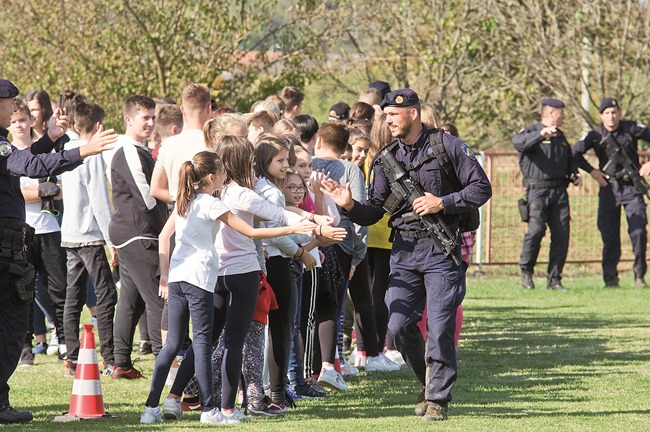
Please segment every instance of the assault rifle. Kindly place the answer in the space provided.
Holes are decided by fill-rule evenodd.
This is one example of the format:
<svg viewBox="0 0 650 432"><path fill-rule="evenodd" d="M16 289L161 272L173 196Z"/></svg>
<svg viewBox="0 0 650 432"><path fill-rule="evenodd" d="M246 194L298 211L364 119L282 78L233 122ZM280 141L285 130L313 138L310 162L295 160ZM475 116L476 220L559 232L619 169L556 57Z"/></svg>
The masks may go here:
<svg viewBox="0 0 650 432"><path fill-rule="evenodd" d="M422 187L408 176L407 172L390 150L394 146L389 146L380 153L376 160L381 166L391 190L391 194L383 205L384 209L391 214L398 210L404 201L406 201L412 206L414 200L425 195ZM431 237L443 253L447 256L451 256L456 265L460 265L458 258L452 253L457 245L456 236L439 214L419 215L413 211L401 215L406 222L419 221L420 225L427 237Z"/></svg>
<svg viewBox="0 0 650 432"><path fill-rule="evenodd" d="M605 134L600 144L604 148L608 161L604 166L602 171L611 177L617 180L633 184L637 191L649 197L650 199L650 186L646 180L639 173L640 168L621 147L611 134Z"/></svg>

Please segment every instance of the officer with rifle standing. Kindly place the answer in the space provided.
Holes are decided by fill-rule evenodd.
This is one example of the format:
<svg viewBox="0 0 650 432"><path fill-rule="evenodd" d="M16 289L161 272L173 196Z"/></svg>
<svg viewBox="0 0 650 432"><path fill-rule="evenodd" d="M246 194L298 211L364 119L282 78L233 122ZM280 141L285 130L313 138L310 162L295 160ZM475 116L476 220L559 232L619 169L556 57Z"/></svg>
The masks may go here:
<svg viewBox="0 0 650 432"><path fill-rule="evenodd" d="M72 150L58 153L50 152L64 140L69 119L58 110L49 121L47 133L29 148L20 150L12 146L7 138L11 117L16 107L15 99L20 91L8 80L0 79L0 424L26 423L32 421L32 414L27 411L17 411L10 405L8 380L17 366L28 324L28 307L34 293L34 267L27 263L26 255L34 230L25 223L25 203L20 187L20 176L27 176L36 178L49 177L74 168L80 164L84 158L111 148L118 136L111 130L105 131L101 128L91 139L88 144Z"/></svg>
<svg viewBox="0 0 650 432"><path fill-rule="evenodd" d="M541 117L539 121L528 126L517 134L512 140L514 147L519 153L519 164L524 178L525 196L520 202L520 210L523 221L528 223L527 233L525 234L520 258L521 280L522 287L527 290L534 289L533 273L547 225L551 234L551 239L547 277L547 288L553 290L566 290L561 282L562 274L568 251L570 227L570 211L567 187L571 180L577 187L581 181L575 161L572 155L571 148L560 128L565 118L565 104L557 99L547 98L542 101Z"/></svg>
<svg viewBox="0 0 650 432"><path fill-rule="evenodd" d="M419 97L413 90L407 88L393 91L385 96L382 104L394 141L375 159L367 201L357 202L352 199L349 186L342 186L331 180L325 182L323 190L341 207L345 210L352 221L361 225L370 225L380 221L386 209L392 213L388 224L393 228L394 238L390 261L390 277L386 300L390 315L388 329L395 338L397 347L423 387L414 410L425 420L447 420L447 407L457 375L456 356L454 345L455 313L465 294L465 268L460 259L459 224L460 214L478 208L490 198L492 191L488 178L466 143L456 137L426 128L421 122ZM428 314L427 345L417 326L425 306ZM432 155L431 148L439 148L450 163L449 176L438 156ZM437 134L440 145L435 145L433 139Z"/></svg>
<svg viewBox="0 0 650 432"><path fill-rule="evenodd" d="M640 166L637 145L639 139L650 142L650 127L635 122L621 119L621 107L615 98L604 98L599 108L602 123L588 133L574 145L572 150L579 167L589 173L599 184L598 226L603 242L602 265L605 287L617 287L619 283L617 267L621 254L620 224L621 206L625 209L634 256L635 287L645 288L647 233L647 219L644 195L648 194L648 185L644 178L650 171L650 162ZM593 147L599 162L599 169L594 168L582 156Z"/></svg>

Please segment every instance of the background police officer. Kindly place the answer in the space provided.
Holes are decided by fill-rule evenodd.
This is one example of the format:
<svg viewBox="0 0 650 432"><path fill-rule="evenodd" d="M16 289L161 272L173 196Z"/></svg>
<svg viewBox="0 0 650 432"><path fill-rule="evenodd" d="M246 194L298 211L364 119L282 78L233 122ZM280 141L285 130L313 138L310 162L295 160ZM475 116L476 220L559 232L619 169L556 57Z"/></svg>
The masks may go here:
<svg viewBox="0 0 650 432"><path fill-rule="evenodd" d="M644 279L646 272L647 223L646 206L642 192L636 189L629 178L618 178L606 174L603 169L609 161L604 145L603 139L611 135L624 153L639 167L637 143L639 139L650 142L650 127L631 121L621 120L621 107L615 98L605 98L599 106L599 110L602 123L592 130L572 147L579 167L589 173L600 184L598 215L597 223L603 243L602 265L605 287L617 287L619 283L617 267L621 254L620 226L621 206L625 209L628 225L628 231L632 244L634 259L635 284L637 288L647 287ZM590 149L594 149L599 161L599 169L592 167L582 155ZM646 176L650 171L650 163L645 163L639 170L640 176Z"/></svg>
<svg viewBox="0 0 650 432"><path fill-rule="evenodd" d="M541 120L528 126L512 139L513 145L519 153L519 165L523 174L528 206L528 229L524 239L520 258L521 280L523 289L534 289L533 273L547 224L551 233L551 241L547 280L547 288L555 290L565 290L561 282L562 272L568 252L570 225L569 201L566 189L570 178L576 185L580 185L580 178L577 173L577 166L571 152L571 148L560 128L565 118L564 108L566 104L556 99L544 99L542 103Z"/></svg>
<svg viewBox="0 0 650 432"><path fill-rule="evenodd" d="M421 185L426 194L393 213L388 223L396 232L390 259L391 274L386 299L390 314L388 330L395 337L396 345L410 368L424 387L416 406L416 413L423 416L423 420L446 420L447 407L456 378L456 356L454 345L455 313L465 294L465 267L460 265L460 241L451 255L445 255L430 237L425 237L419 222L403 217L408 212L414 211L421 215L440 213L454 232L458 226L458 214L478 207L486 202L491 195L491 186L483 170L465 143L457 138L445 133L443 144L463 189L455 191L453 181L448 177L435 157L409 172L411 179ZM392 134L398 141L394 154L396 159L405 166L421 160L427 153L430 131L421 123L419 97L411 89L399 89L386 94L382 104ZM374 224L381 219L384 213L383 205L392 192L382 169L377 163L373 169L373 177L367 201L357 202L352 200L349 185L344 188L332 181L327 182L324 189L345 210L352 221L362 225ZM428 316L427 348L417 325L426 305Z"/></svg>
<svg viewBox="0 0 650 432"><path fill-rule="evenodd" d="M32 420L32 413L25 411L17 411L10 405L8 380L17 366L27 328L29 302L33 297L33 269L28 266L26 259L26 253L32 230L25 222L25 203L20 188L20 176L38 177L50 177L81 164L81 159L111 148L117 137L112 130L98 132L88 144L73 150L56 153L50 153L66 132L68 120L59 110L49 121L48 132L29 149L19 150L12 146L7 139L11 116L15 109L15 99L20 91L8 80L0 79L0 424L28 422Z"/></svg>

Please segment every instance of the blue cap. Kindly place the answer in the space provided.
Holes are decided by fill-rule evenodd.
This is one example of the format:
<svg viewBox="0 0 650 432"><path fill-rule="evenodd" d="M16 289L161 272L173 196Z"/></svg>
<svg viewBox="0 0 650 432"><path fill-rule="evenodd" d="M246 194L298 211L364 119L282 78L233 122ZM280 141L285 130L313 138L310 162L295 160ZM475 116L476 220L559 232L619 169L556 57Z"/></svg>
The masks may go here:
<svg viewBox="0 0 650 432"><path fill-rule="evenodd" d="M404 88L395 90L386 94L381 104L382 109L388 106L395 107L409 107L415 105L419 103L419 98L416 92L408 88Z"/></svg>
<svg viewBox="0 0 650 432"><path fill-rule="evenodd" d="M0 98L14 98L18 96L19 92L18 88L12 83L8 80L4 79L0 79Z"/></svg>
<svg viewBox="0 0 650 432"><path fill-rule="evenodd" d="M551 98L546 98L542 100L542 106L548 106L554 108L564 108L565 104L561 101L557 99Z"/></svg>
<svg viewBox="0 0 650 432"><path fill-rule="evenodd" d="M618 102L615 98L604 98L599 107L599 113L601 114L607 109L613 107L620 108L620 106Z"/></svg>

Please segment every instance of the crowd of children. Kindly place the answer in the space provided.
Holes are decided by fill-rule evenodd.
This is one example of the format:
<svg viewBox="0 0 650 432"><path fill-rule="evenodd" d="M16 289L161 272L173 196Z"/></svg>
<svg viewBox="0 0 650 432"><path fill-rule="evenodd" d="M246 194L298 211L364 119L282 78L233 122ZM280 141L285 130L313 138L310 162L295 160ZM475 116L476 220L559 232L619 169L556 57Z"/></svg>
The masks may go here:
<svg viewBox="0 0 650 432"><path fill-rule="evenodd" d="M159 423L166 419L181 419L185 410L201 409L200 423L236 424L252 416L278 416L290 410L296 399L325 397L325 388L347 391L346 377L364 371L397 371L404 362L387 332L387 310L383 300L388 282L390 246L387 219L369 229L354 224L320 188L327 177L350 186L355 200L365 199L372 159L392 138L379 104L389 88L379 81L363 91L352 107L342 102L333 105L327 120L321 124L311 115L301 114L304 93L294 87L285 87L280 94L255 103L246 115L216 108L207 86L192 83L182 93L180 107L167 100L132 95L124 104L125 131L112 151L86 159L83 165L57 179L25 180L21 183L31 224L37 226L37 241L31 257L47 294L32 308L46 313L34 314L20 364L33 364L33 353L46 353L48 346L43 335L32 352L32 334L45 335L44 316L48 316L52 330L50 344L65 362L65 374L74 375L79 348L79 321L90 281L96 297L96 316L104 373L115 379L144 378L130 357L137 322L146 323L146 340L156 357L150 392L140 419L141 423ZM18 104L10 129L15 147L28 147L46 128L51 101L42 89ZM103 130L104 110L86 97L69 92L62 107L72 124L65 149L78 147ZM345 327L353 327L357 345L349 362L344 356ZM346 299L351 300L353 325L344 325ZM119 268L119 295L110 268ZM434 115L424 121L432 127L440 126ZM161 405L161 397L166 384L173 384ZM54 211L62 197L64 212ZM49 299L49 310L40 305Z"/></svg>

